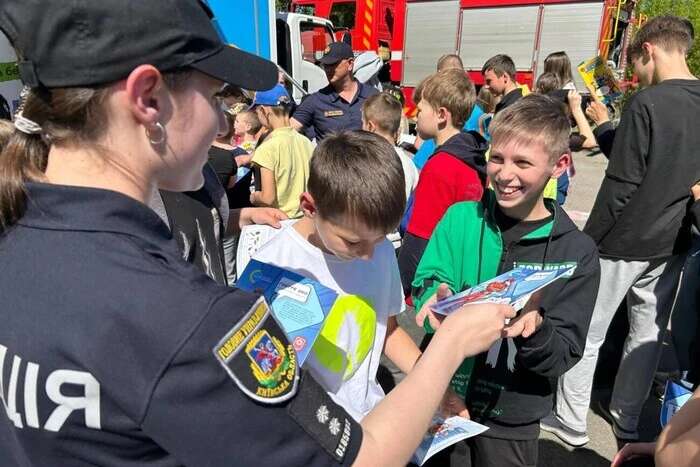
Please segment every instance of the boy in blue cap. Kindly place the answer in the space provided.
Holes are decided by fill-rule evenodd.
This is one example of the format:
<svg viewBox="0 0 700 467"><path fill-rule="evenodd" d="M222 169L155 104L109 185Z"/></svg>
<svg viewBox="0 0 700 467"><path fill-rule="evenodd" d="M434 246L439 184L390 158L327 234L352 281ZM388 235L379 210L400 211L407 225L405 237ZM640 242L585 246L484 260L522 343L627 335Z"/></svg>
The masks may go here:
<svg viewBox="0 0 700 467"><path fill-rule="evenodd" d="M255 206L267 206L280 209L290 218L299 218L302 214L299 205L300 196L306 189L309 173L309 163L313 149L311 142L292 128L290 122L291 100L285 88L279 84L271 90L257 93L253 102L253 106L262 125L271 132L254 152L252 163L260 169L260 191L251 192L250 202Z"/></svg>

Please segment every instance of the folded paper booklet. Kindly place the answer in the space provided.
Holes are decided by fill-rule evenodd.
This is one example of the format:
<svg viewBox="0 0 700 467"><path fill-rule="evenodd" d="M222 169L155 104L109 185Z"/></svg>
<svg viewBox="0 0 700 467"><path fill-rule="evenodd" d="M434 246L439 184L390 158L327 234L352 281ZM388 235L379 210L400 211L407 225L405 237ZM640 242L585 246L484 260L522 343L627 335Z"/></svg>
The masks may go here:
<svg viewBox="0 0 700 467"><path fill-rule="evenodd" d="M236 283L237 287L243 290L262 293L269 304L275 319L279 324L291 343L297 355L299 366L303 365L321 330L324 321L338 296L335 291L317 282L285 269L251 259Z"/></svg>
<svg viewBox="0 0 700 467"><path fill-rule="evenodd" d="M572 274L575 266L571 265L547 270L540 270L524 267L518 267L478 285L434 303L430 307L436 313L447 315L467 304L492 303L509 304L516 310L522 309L534 293L560 278Z"/></svg>
<svg viewBox="0 0 700 467"><path fill-rule="evenodd" d="M463 440L480 434L487 430L488 427L458 416L446 418L436 415L433 419L429 428L421 443L411 459L412 463L421 466L433 455L451 445Z"/></svg>

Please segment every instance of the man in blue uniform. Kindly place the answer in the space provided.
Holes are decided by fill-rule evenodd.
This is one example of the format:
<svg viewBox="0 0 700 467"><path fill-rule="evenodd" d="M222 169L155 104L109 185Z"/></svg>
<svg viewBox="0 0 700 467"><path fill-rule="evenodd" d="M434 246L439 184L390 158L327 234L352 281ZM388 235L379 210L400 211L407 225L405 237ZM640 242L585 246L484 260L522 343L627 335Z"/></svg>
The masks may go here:
<svg viewBox="0 0 700 467"><path fill-rule="evenodd" d="M317 140L321 140L330 133L346 130L358 130L362 128L362 105L367 98L379 92L372 87L359 82L353 76L354 55L351 47L343 42L333 42L328 48L326 53L320 60L330 84L315 93L306 97L292 115L292 126L299 130L303 128L313 129Z"/></svg>

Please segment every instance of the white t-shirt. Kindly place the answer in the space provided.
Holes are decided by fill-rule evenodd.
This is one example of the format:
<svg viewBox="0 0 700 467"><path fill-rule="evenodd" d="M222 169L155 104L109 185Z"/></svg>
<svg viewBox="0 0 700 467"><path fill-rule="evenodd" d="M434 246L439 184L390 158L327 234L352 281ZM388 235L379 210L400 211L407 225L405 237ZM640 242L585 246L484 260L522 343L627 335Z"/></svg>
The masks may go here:
<svg viewBox="0 0 700 467"><path fill-rule="evenodd" d="M404 151L401 147L395 146L395 150L401 162L403 169L405 178L406 198L407 200L416 187L418 182L419 173L417 168L413 162Z"/></svg>
<svg viewBox="0 0 700 467"><path fill-rule="evenodd" d="M405 307L399 272L394 250L390 242L386 240L376 247L371 260L358 259L347 261L325 253L307 241L291 225L284 228L253 255L254 259L293 271L312 279L336 291L339 295L335 308L341 299L347 305L339 315L331 312L318 339L331 335L335 336L333 344L341 349L344 360L342 367L336 366L338 359L333 360L333 355L318 355L312 350L304 365L324 387L334 401L345 408L359 422L385 395L375 378L384 344L388 317L404 311Z"/></svg>

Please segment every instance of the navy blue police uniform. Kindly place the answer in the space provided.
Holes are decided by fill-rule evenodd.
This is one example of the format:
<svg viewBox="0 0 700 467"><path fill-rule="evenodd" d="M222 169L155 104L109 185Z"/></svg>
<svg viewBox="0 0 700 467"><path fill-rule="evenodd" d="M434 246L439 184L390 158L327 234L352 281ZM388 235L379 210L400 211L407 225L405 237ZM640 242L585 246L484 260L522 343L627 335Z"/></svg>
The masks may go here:
<svg viewBox="0 0 700 467"><path fill-rule="evenodd" d="M27 213L0 239L0 291L5 301L0 330L0 393L6 416L0 416L0 456L2 466L70 466L285 465L306 466L351 465L362 440L361 427L330 399L314 380L299 370L293 350L257 296L217 285L194 266L184 262L169 230L154 211L127 196L106 190L28 183Z"/></svg>
<svg viewBox="0 0 700 467"><path fill-rule="evenodd" d="M358 89L350 103L340 96L330 84L305 98L295 111L292 117L305 127L310 127L314 129L317 140L321 140L330 134L345 130L362 130L362 105L366 99L378 93L377 89L357 81Z"/></svg>

